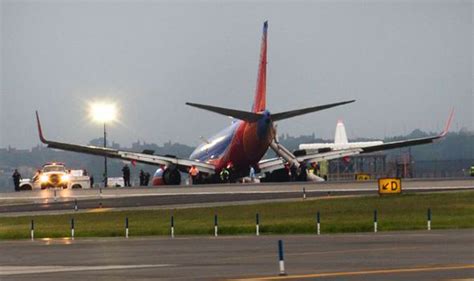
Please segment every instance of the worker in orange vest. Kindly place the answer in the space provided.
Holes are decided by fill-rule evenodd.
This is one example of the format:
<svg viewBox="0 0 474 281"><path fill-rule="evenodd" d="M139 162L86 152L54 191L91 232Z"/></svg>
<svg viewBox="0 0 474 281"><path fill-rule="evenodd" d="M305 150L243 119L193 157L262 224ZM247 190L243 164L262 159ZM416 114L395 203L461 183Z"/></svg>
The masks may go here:
<svg viewBox="0 0 474 281"><path fill-rule="evenodd" d="M192 165L190 169L189 170L189 175L191 180L191 184L193 184L197 183L197 179L198 177L199 171L195 165Z"/></svg>

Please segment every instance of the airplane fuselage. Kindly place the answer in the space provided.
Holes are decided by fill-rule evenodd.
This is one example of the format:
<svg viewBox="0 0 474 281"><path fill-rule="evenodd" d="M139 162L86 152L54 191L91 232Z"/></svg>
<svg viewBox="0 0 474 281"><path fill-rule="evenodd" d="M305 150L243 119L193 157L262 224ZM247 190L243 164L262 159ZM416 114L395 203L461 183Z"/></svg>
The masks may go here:
<svg viewBox="0 0 474 281"><path fill-rule="evenodd" d="M275 135L273 124L270 118L270 112L264 111L261 118L257 122L236 121L226 128L196 148L194 152L191 154L190 159L197 160L215 165L216 171L220 171L230 163L232 164L235 173L239 175L246 175L250 166L258 167L256 166L268 149Z"/></svg>

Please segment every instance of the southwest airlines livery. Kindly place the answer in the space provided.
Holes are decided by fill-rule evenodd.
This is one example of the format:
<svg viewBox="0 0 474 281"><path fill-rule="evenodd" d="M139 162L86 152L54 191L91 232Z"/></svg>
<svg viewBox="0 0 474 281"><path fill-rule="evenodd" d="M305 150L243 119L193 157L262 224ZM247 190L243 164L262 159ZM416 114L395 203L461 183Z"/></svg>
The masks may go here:
<svg viewBox="0 0 474 281"><path fill-rule="evenodd" d="M186 103L187 105L238 119L229 126L197 147L187 160L167 155L155 155L153 151L133 152L101 147L78 145L47 140L43 135L38 112L36 114L39 136L42 142L51 148L103 156L159 166L153 178L153 185L169 185L180 184L181 180L180 172L187 172L192 165L198 168L201 182L213 182L218 181L220 171L231 164L234 179L248 175L250 167L254 167L257 172L265 173L280 169L287 165L299 166L306 161L313 162L349 156L360 153L360 148L351 148L340 150L311 153L306 153L300 156L296 156L276 141L276 129L274 122L305 114L322 110L354 102L354 100L340 102L277 113L271 113L266 106L266 80L268 23L264 21L260 53L256 91L251 111L246 111L193 103ZM276 152L277 158L261 160L269 147ZM310 180L322 180L312 174Z"/></svg>

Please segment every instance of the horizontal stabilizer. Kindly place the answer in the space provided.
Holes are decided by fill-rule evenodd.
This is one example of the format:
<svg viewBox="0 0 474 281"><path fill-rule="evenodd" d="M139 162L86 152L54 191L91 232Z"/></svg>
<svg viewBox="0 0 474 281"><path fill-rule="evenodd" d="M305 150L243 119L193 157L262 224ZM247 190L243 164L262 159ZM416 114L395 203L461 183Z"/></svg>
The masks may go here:
<svg viewBox="0 0 474 281"><path fill-rule="evenodd" d="M188 103L187 101L187 105L206 110L227 116L230 116L240 120L242 120L250 122L255 122L261 118L261 115L256 113L231 109L200 104L192 103Z"/></svg>
<svg viewBox="0 0 474 281"><path fill-rule="evenodd" d="M278 113L272 114L272 120L275 121L286 119L305 114L322 110L354 102L356 100L349 100L351 101L347 101L329 104L318 106L294 110Z"/></svg>

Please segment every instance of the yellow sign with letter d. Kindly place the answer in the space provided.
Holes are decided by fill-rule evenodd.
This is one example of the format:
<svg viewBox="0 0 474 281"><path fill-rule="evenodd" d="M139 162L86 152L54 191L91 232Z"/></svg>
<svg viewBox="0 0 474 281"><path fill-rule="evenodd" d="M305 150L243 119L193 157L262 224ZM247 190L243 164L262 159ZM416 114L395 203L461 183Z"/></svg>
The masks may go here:
<svg viewBox="0 0 474 281"><path fill-rule="evenodd" d="M398 194L402 192L401 179L399 178L380 178L378 181L378 188L379 194Z"/></svg>

